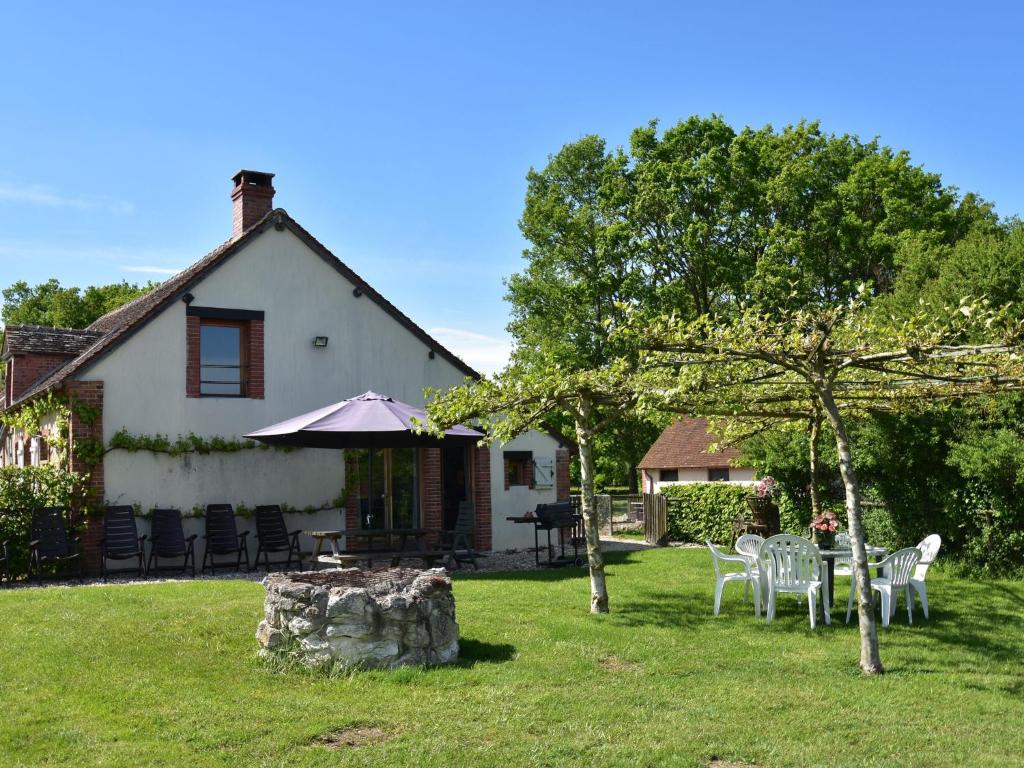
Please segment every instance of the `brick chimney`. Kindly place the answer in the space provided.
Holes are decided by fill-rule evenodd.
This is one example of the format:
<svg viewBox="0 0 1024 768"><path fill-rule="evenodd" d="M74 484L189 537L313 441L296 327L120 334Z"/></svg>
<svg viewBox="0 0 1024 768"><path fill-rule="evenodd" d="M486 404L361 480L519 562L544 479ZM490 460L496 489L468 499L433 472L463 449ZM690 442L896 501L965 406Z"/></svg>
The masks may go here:
<svg viewBox="0 0 1024 768"><path fill-rule="evenodd" d="M274 174L248 170L241 170L233 176L234 187L231 194L233 205L233 227L232 238L236 239L273 209L273 199L275 191L272 182Z"/></svg>

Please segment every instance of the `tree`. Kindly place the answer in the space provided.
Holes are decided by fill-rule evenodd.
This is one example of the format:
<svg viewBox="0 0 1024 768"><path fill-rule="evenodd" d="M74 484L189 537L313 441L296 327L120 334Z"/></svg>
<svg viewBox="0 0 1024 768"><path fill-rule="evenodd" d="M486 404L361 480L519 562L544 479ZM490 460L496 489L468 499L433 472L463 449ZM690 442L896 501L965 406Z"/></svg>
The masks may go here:
<svg viewBox="0 0 1024 768"><path fill-rule="evenodd" d="M481 417L488 422L488 438L505 440L547 421L570 425L577 444L591 586L591 611L608 612L608 601L598 523L594 508L595 444L601 432L612 427L629 430L630 396L613 386L618 379L608 369L613 361L636 359L611 333L625 317L624 306L634 305L643 294L643 272L638 269L625 216L630 195L626 158L622 152L608 152L602 139L591 135L562 148L541 171L531 170L520 229L531 246L524 251L525 268L506 282L512 318L508 328L515 342L510 366L493 378L472 382L445 393L431 392L427 409L434 423L447 424Z"/></svg>
<svg viewBox="0 0 1024 768"><path fill-rule="evenodd" d="M621 332L651 350L632 388L643 393L640 406L721 417L726 435L749 428L750 421L772 424L803 418L818 409L833 431L845 493L856 583L861 645L860 667L867 673L882 673L860 508L860 489L853 461L848 428L849 418L872 409L897 411L911 406L1021 387L1024 373L1021 352L1024 325L1009 319L1007 310L991 311L983 303L962 305L939 324L930 310L901 321L883 312L869 312L866 289L862 289L861 297L838 307L799 309L769 314L747 307L736 318L721 322L706 316L687 324L668 318L653 326L646 318L640 327L623 326Z"/></svg>
<svg viewBox="0 0 1024 768"><path fill-rule="evenodd" d="M40 325L64 328L85 328L101 316L146 293L157 285L151 282L144 285L130 284L125 281L108 285L90 286L83 290L76 287L62 287L57 279L52 279L31 288L25 281L18 281L2 291L3 301L2 319L5 325Z"/></svg>

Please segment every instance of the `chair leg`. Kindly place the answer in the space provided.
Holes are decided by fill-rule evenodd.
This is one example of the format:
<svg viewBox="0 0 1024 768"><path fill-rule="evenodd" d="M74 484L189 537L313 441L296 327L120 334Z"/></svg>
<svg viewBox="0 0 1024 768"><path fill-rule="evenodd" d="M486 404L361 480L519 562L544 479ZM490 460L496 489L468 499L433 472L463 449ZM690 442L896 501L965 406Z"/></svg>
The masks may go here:
<svg viewBox="0 0 1024 768"><path fill-rule="evenodd" d="M891 592L888 586L884 586L880 589L882 621L883 628L888 628L890 621Z"/></svg>
<svg viewBox="0 0 1024 768"><path fill-rule="evenodd" d="M717 616L720 612L720 608L722 593L724 586L724 579L718 579L716 583L716 588L715 592L713 614Z"/></svg>
<svg viewBox="0 0 1024 768"><path fill-rule="evenodd" d="M912 618L913 600L909 584L907 584L904 589L905 599L907 604L908 620L908 624L912 625L913 621Z"/></svg>
<svg viewBox="0 0 1024 768"><path fill-rule="evenodd" d="M816 630L816 594L813 589L809 589L807 595L807 602L809 611L810 623L811 630Z"/></svg>
<svg viewBox="0 0 1024 768"><path fill-rule="evenodd" d="M776 594L774 590L770 588L768 596L768 604L766 612L766 624L770 624L775 617L776 599Z"/></svg>
<svg viewBox="0 0 1024 768"><path fill-rule="evenodd" d="M760 619L761 613L760 585L755 583L752 589L755 612L755 617Z"/></svg>
<svg viewBox="0 0 1024 768"><path fill-rule="evenodd" d="M914 589L917 593L921 601L922 608L925 620L929 619L929 609L926 584L923 580L914 585Z"/></svg>

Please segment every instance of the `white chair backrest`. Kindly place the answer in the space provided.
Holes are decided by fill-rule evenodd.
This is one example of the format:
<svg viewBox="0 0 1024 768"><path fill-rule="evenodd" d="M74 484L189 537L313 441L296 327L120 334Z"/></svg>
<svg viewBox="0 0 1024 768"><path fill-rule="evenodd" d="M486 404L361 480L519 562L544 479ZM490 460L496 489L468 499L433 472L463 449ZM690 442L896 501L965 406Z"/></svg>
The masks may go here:
<svg viewBox="0 0 1024 768"><path fill-rule="evenodd" d="M822 565L819 551L813 543L802 537L785 534L781 534L767 538L761 550L761 560L767 563L772 582L777 586L792 588L804 588L814 581L820 580Z"/></svg>
<svg viewBox="0 0 1024 768"><path fill-rule="evenodd" d="M765 540L760 534L752 534L748 533L740 536L736 541L735 548L738 553L756 560L761 547Z"/></svg>
<svg viewBox="0 0 1024 768"><path fill-rule="evenodd" d="M890 555L878 564L878 567L884 569L888 574L892 587L897 588L905 587L914 572L915 567L921 559L922 552L915 547L901 549Z"/></svg>
<svg viewBox="0 0 1024 768"><path fill-rule="evenodd" d="M835 537L835 549L848 549L851 545L850 536L847 531L842 533L837 533ZM834 561L836 565L848 565L852 563L852 553L849 555L839 555L834 557Z"/></svg>
<svg viewBox="0 0 1024 768"><path fill-rule="evenodd" d="M931 534L924 539L917 547L922 553L921 559L917 565L914 573L913 578L917 580L924 580L929 566L936 558L941 545L941 537L937 534Z"/></svg>
<svg viewBox="0 0 1024 768"><path fill-rule="evenodd" d="M724 557L724 553L714 544L710 540L706 540L706 544L710 550L713 560L714 570L717 578L720 574L720 564L719 566L720 559Z"/></svg>

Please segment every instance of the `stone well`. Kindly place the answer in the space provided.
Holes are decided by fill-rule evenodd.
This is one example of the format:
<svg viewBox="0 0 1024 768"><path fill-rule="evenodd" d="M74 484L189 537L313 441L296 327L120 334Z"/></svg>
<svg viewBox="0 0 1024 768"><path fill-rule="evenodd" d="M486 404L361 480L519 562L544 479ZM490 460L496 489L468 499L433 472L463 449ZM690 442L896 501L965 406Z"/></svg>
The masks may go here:
<svg viewBox="0 0 1024 768"><path fill-rule="evenodd" d="M419 570L404 568L361 570L355 568L303 573L270 574L262 581L266 589L265 616L255 633L264 653L279 653L297 656L302 662L311 666L323 666L335 662L347 667L389 668L407 665L445 664L457 660L459 634L450 579L443 569Z"/></svg>

